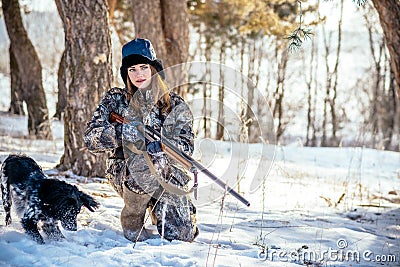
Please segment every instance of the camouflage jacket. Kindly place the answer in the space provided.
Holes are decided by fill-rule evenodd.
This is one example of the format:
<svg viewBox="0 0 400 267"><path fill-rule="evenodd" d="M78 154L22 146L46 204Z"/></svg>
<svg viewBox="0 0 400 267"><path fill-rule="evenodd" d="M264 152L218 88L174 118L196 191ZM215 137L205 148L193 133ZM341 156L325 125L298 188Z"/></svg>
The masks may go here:
<svg viewBox="0 0 400 267"><path fill-rule="evenodd" d="M110 156L107 162L106 176L116 191L123 196L123 182L133 191L139 193L151 193L159 188L159 183L151 172L143 154L133 152L129 147L133 144L138 150L145 150L147 142L137 130L137 126L141 124L148 125L159 131L162 131L163 135L185 152L191 156L194 148L194 135L192 131L193 117L189 107L180 96L170 91L171 111L166 113L153 104L148 91L144 94L139 94L140 114L135 114L129 106L127 89L111 88L106 94L98 106L92 118L88 123L84 136L85 143L88 149L94 153L110 152ZM190 178L184 170L175 162L162 152L151 156L157 175L166 181L184 187L189 182ZM109 118L112 111L127 119L130 123L122 124L115 122L111 123Z"/></svg>

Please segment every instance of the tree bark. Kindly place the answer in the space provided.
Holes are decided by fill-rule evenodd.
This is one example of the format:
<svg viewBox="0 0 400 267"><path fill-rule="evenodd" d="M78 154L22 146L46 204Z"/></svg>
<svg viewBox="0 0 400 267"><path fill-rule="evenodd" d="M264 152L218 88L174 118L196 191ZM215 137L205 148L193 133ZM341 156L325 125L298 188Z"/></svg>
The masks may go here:
<svg viewBox="0 0 400 267"><path fill-rule="evenodd" d="M189 27L186 1L178 0L150 0L146 1L140 0L131 0L132 6L133 20L135 27L135 33L136 37L149 39L152 43L159 59L163 60L164 67L167 68L178 64L187 62L189 54ZM182 86L173 89L178 93L185 96L188 86ZM169 78L174 79L174 77Z"/></svg>
<svg viewBox="0 0 400 267"><path fill-rule="evenodd" d="M400 0L372 0L374 6L378 12L381 26L384 34L385 40L390 56L391 67L392 67L397 85L397 97L400 101L400 55L399 51L400 43Z"/></svg>
<svg viewBox="0 0 400 267"><path fill-rule="evenodd" d="M13 80L19 80L23 95L22 99L27 104L28 118L28 131L30 135L34 135L39 139L51 139L52 137L50 124L46 100L45 94L42 82L42 67L37 54L28 36L23 24L18 0L2 0L2 4L5 22L11 45L13 52L11 56L15 56L9 61L15 63L10 66L18 69L11 69Z"/></svg>
<svg viewBox="0 0 400 267"><path fill-rule="evenodd" d="M166 60L167 66L171 66L177 64L183 63L187 61L189 54L189 23L187 11L187 5L186 1L176 0L161 0L163 24L162 24L164 33L167 55L169 56L165 56Z"/></svg>
<svg viewBox="0 0 400 267"><path fill-rule="evenodd" d="M111 42L109 30L107 8L106 0L89 1L69 0L56 0L57 7L63 23L65 33L66 65L66 71L67 105L64 116L64 129L65 133L64 148L64 153L59 166L60 169L70 169L76 174L84 176L104 176L106 154L94 155L87 150L84 143L83 136L86 126L105 91L109 89L111 85L112 74L111 67Z"/></svg>
<svg viewBox="0 0 400 267"><path fill-rule="evenodd" d="M12 46L11 44L9 49L10 61L10 67L11 73L10 71L11 81L11 98L9 112L12 114L21 115L25 115L25 113L23 109L23 90L22 86L21 73L19 72L19 68L16 60Z"/></svg>
<svg viewBox="0 0 400 267"><path fill-rule="evenodd" d="M66 76L66 72L67 68L66 63L66 50L64 50L59 64L58 75L58 97L56 107L56 111L54 117L58 118L60 121L63 117L63 115L67 106L67 96L68 90L67 92Z"/></svg>
<svg viewBox="0 0 400 267"><path fill-rule="evenodd" d="M165 37L163 29L163 22L162 18L163 14L160 0L150 0L146 1L140 0L132 0L132 11L133 19L135 30L135 37L149 39L152 43L156 52L158 58L162 59L165 66L165 68L168 64L167 52L166 47Z"/></svg>

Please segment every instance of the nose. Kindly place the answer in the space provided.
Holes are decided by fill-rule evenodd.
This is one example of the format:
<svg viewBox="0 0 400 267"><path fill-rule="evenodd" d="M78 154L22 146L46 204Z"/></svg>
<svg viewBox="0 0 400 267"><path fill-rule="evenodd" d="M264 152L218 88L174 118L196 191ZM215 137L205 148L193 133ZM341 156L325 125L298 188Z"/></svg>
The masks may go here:
<svg viewBox="0 0 400 267"><path fill-rule="evenodd" d="M138 76L143 76L144 75L144 71L146 70L142 70L140 69L134 73L136 75L134 76L140 77Z"/></svg>

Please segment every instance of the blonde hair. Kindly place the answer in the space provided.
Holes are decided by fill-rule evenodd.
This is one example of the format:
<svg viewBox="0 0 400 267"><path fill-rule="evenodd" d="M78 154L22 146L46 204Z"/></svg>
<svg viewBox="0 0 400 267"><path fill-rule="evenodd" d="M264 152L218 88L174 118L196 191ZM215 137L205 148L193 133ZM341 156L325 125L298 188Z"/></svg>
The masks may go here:
<svg viewBox="0 0 400 267"><path fill-rule="evenodd" d="M153 66L149 65L150 66L152 78L149 86L151 91L154 98L154 104L159 108L161 108L162 113L168 113L171 109L170 97L168 88L165 82L157 72L157 71ZM136 93L138 89L131 81L128 74L127 77L127 87L130 94L131 100L131 104L134 108L135 111L139 112L140 108L140 104L137 97L135 97L135 93Z"/></svg>

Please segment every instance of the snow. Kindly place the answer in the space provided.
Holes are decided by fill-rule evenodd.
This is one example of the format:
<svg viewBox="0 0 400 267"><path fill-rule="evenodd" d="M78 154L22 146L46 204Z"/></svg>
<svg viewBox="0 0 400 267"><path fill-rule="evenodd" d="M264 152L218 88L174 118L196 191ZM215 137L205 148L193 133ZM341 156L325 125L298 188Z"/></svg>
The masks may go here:
<svg viewBox="0 0 400 267"><path fill-rule="evenodd" d="M221 200L223 192L206 177L199 175L200 183L199 198L196 202L200 234L193 243L175 241L171 242L158 238L134 244L123 237L119 217L123 202L103 177L90 179L54 169L63 154L63 122L52 120L53 140L49 141L34 140L27 137L27 117L7 115L10 95L10 77L0 73L0 157L1 162L9 153L24 153L34 158L43 168L49 177L64 180L76 185L83 191L92 195L102 205L93 214L85 208L78 217L78 232L62 231L66 238L61 241L46 241L46 245L38 245L25 234L15 214L11 225L6 227L4 209L0 206L0 266L234 266L400 266L400 153L359 147L319 148L303 147L300 142L274 147L273 151L260 144L252 145L234 155L240 145L206 139L196 141L196 157L215 174L226 179L239 175L242 179L240 185L251 205L249 209L229 195ZM354 52L352 41L347 41L349 53L358 60L349 60L342 68L342 79L349 81L346 75L355 75L350 71L366 65L365 48L360 47ZM45 88L50 114L54 114L56 98L54 72L44 69ZM360 27L351 27L354 18L358 13L346 6L345 11L353 16L345 16L345 34L357 36L356 41L365 35ZM46 4L38 5L36 0L32 4L38 12L50 10L57 16L54 2L46 0ZM54 38L54 43L60 44L59 38L63 38L59 18L51 26L58 35ZM5 43L3 52L7 53L8 46L5 29L1 23L0 38ZM44 66L56 66L62 51L61 44L53 61L45 62ZM324 3L326 11L334 12L333 1ZM260 160L260 152L267 150L268 161ZM298 119L300 126L293 131L301 133L303 120ZM354 107L350 115L361 117ZM248 192L254 184L258 185L255 191ZM148 221L146 228L153 228ZM37 41L43 37L40 31ZM337 18L336 14L327 18ZM355 5L349 0L350 7ZM336 29L333 21L331 28ZM293 87L299 94L298 87Z"/></svg>
<svg viewBox="0 0 400 267"><path fill-rule="evenodd" d="M161 238L152 239L134 244L123 237L119 216L123 203L104 178L89 179L66 172L57 171L55 167L63 152L63 123L56 120L52 121L54 140L48 141L27 139L26 117L12 116L2 111L0 115L0 161L10 153L25 153L34 158L50 177L65 180L78 186L81 190L94 196L102 205L93 214L85 208L78 217L78 232L62 231L66 238L61 241L46 240L46 245L38 245L25 234L15 214L11 226L4 226L4 209L0 207L0 266L210 266L400 266L400 153L368 149L360 147L346 148L315 148L303 147L297 143L286 146L277 146L274 152L274 160L263 185L253 193L243 195L252 203L249 209L230 196L211 202L197 201L199 235L193 243L177 241L169 242ZM223 176L228 171L220 166L231 166L232 156L227 148L235 144L207 141L207 146L201 146L201 159L206 155L213 154L207 165L213 173ZM256 161L261 145L253 145L245 159L246 171L240 171L245 177L240 181L243 189L253 180L252 174L260 164ZM207 196L206 185L210 183L200 176L203 187L199 191L200 195ZM145 227L155 231L148 221ZM220 196L224 193L216 188Z"/></svg>

